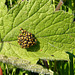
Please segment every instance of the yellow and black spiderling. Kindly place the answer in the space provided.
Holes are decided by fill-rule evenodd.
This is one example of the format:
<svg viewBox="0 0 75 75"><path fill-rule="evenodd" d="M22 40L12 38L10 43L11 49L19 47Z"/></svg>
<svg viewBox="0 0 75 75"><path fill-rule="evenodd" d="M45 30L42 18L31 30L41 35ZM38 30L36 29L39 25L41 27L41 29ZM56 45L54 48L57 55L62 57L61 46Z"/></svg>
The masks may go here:
<svg viewBox="0 0 75 75"><path fill-rule="evenodd" d="M32 34L33 33L30 33L25 30L22 29L24 28L20 28L21 34L19 34L18 38L18 42L22 49L23 48L28 48L36 44L37 40L35 38Z"/></svg>

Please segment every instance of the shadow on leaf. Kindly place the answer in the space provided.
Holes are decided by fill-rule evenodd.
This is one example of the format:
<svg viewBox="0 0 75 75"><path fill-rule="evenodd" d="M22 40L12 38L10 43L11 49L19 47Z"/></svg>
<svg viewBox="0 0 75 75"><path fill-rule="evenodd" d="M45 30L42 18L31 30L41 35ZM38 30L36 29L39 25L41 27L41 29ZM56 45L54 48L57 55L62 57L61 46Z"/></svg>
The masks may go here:
<svg viewBox="0 0 75 75"><path fill-rule="evenodd" d="M30 46L32 47L27 48L27 51L35 52L39 50L40 48L40 43L37 39L37 41L36 45Z"/></svg>

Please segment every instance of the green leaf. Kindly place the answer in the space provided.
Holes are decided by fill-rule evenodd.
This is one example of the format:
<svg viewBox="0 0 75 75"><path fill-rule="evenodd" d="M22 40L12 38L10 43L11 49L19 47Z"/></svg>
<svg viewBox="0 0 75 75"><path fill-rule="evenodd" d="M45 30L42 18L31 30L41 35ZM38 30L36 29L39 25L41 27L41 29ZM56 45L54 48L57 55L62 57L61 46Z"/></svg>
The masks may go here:
<svg viewBox="0 0 75 75"><path fill-rule="evenodd" d="M4 16L7 12L7 8L5 4L5 1L7 0L0 0L0 18Z"/></svg>
<svg viewBox="0 0 75 75"><path fill-rule="evenodd" d="M26 0L24 1L20 4L17 5L13 8L9 10L7 14L3 17L3 23L1 23L2 27L0 27L1 40L0 44L1 48L0 54L7 55L5 56L11 57L9 56L17 57L23 59L29 60L33 64L37 62L39 58L41 59L58 60L68 60L68 54L64 53L67 51L71 51L74 47L75 49L75 45L74 41L75 37L73 36L75 36L75 32L73 31L72 33L72 31L75 27L73 24L72 26L73 19L73 15L63 11L54 11L53 5L51 5L51 0L30 0L28 1ZM19 35L20 31L20 27L21 27L31 33L35 35L36 39L38 40L36 45L33 46L28 49L24 49L20 47L17 41L17 36Z"/></svg>
<svg viewBox="0 0 75 75"><path fill-rule="evenodd" d="M36 46L32 46L34 47L27 49L29 50L25 49L22 49L18 44L17 40L17 36L18 36L20 32L19 28L22 27L33 34L35 34L35 29L36 25L41 23L42 19L47 18L45 17L53 12L53 6L49 4L51 4L51 1L47 0L48 1L43 2L43 0L30 0L32 1L27 2L29 1L21 2L23 3L19 4L10 10L9 11L4 17L3 20L3 28L0 32L1 32L1 36L2 40L1 47L2 48L0 53L8 56L14 56L27 59L31 61L36 63L39 57L39 54L42 55L44 55L44 53L39 53L37 51L41 50L40 49L40 48L39 41ZM37 59L34 61L32 60ZM33 11L34 9L34 13ZM48 17L47 19L49 19ZM34 56L35 54L35 58ZM36 51L36 54L35 52Z"/></svg>
<svg viewBox="0 0 75 75"><path fill-rule="evenodd" d="M7 11L7 6L5 5L5 1L7 0L0 0L0 31L4 32L3 31L3 17L6 15ZM1 32L0 35L0 42L2 40L1 37Z"/></svg>

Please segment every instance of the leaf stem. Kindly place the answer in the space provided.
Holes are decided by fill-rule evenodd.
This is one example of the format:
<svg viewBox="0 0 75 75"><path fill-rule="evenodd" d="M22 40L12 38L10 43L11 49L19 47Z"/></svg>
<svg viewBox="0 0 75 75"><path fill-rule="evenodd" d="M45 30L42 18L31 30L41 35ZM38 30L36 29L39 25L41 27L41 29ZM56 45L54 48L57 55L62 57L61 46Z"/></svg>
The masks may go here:
<svg viewBox="0 0 75 75"><path fill-rule="evenodd" d="M10 5L12 8L12 0L10 0Z"/></svg>
<svg viewBox="0 0 75 75"><path fill-rule="evenodd" d="M55 0L53 0L53 5L55 11Z"/></svg>
<svg viewBox="0 0 75 75"><path fill-rule="evenodd" d="M71 13L72 13L72 0L69 0L69 4L68 5L69 7L68 12Z"/></svg>
<svg viewBox="0 0 75 75"><path fill-rule="evenodd" d="M59 10L63 3L63 1L61 0L60 1L57 6L55 10L55 11Z"/></svg>
<svg viewBox="0 0 75 75"><path fill-rule="evenodd" d="M44 66L48 69L49 69L48 62L47 64L47 60L43 60Z"/></svg>

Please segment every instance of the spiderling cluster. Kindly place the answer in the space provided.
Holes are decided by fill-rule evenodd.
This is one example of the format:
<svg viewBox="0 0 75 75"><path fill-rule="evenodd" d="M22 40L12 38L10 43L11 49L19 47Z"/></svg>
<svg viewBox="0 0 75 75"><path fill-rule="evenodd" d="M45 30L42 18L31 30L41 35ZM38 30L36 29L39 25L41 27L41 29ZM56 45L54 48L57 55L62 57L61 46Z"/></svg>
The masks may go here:
<svg viewBox="0 0 75 75"><path fill-rule="evenodd" d="M31 46L35 45L37 41L33 35L31 34L33 33L26 32L28 31L21 29L23 28L20 28L21 34L19 34L18 38L18 42L20 46L21 44L21 48L29 48Z"/></svg>

